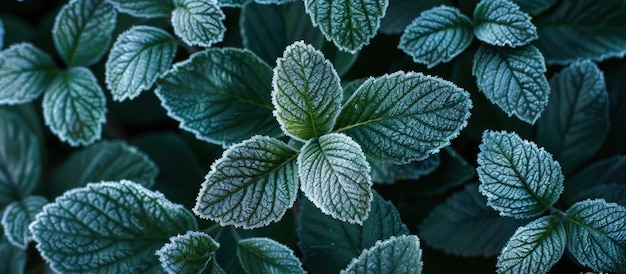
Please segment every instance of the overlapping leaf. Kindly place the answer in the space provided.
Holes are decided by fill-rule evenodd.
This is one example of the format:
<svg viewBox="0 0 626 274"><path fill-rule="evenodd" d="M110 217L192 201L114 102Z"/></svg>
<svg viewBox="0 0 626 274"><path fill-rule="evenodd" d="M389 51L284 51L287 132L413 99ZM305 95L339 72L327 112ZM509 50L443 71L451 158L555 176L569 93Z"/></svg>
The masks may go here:
<svg viewBox="0 0 626 274"><path fill-rule="evenodd" d="M509 115L513 115L526 122L532 124L538 119L548 102L550 87L545 75L546 69L543 57L537 48L531 45L515 48L503 48L483 45L476 51L472 72L476 77L477 85L490 101L497 105Z"/></svg>
<svg viewBox="0 0 626 274"><path fill-rule="evenodd" d="M4 29L4 25L1 19L0 21L0 49L1 51L4 46L4 33L5 31Z"/></svg>
<svg viewBox="0 0 626 274"><path fill-rule="evenodd" d="M0 52L0 104L20 104L30 102L39 96L48 89L50 83L54 78L57 69L55 64L50 56L29 43L16 44L5 50Z"/></svg>
<svg viewBox="0 0 626 274"><path fill-rule="evenodd" d="M311 46L301 41L294 43L285 49L283 56L277 60L277 65L274 70L272 98L272 102L276 110L273 113L285 133L290 136L302 140L306 140L317 137L330 132L334 125L340 110L343 94L339 77L330 62L324 58L323 54Z"/></svg>
<svg viewBox="0 0 626 274"><path fill-rule="evenodd" d="M354 53L369 43L370 39L375 36L380 26L381 17L384 17L388 4L388 0L352 0L348 1L334 0L304 0L307 12L310 16L313 26L318 26L327 39L333 41L336 46L342 50Z"/></svg>
<svg viewBox="0 0 626 274"><path fill-rule="evenodd" d="M241 7L246 3L253 1L254 0L217 0L218 5L224 7Z"/></svg>
<svg viewBox="0 0 626 274"><path fill-rule="evenodd" d="M222 21L225 17L216 0L179 0L176 8L172 13L172 19L171 19L175 34L183 40L187 44L193 46L209 47L215 43L222 40L226 29Z"/></svg>
<svg viewBox="0 0 626 274"><path fill-rule="evenodd" d="M207 175L197 198L196 204L193 210L198 216L216 221L223 225L232 225L248 229L262 227L281 219L288 208L292 206L296 198L298 186L296 159L298 152L277 139L266 137L256 136L239 144L234 145L224 152L223 156L211 166L211 170Z"/></svg>
<svg viewBox="0 0 626 274"><path fill-rule="evenodd" d="M146 26L135 26L121 34L117 39L110 52L106 64L105 78L107 86L112 93L114 100L121 101L137 97L141 92L150 88L155 82L157 77L169 68L176 53L177 45L176 40L165 31L154 27Z"/></svg>
<svg viewBox="0 0 626 274"><path fill-rule="evenodd" d="M69 191L44 208L30 228L37 243L37 248L55 272L148 273L162 269L155 253L171 236L197 229L195 218L186 208L168 201L161 193L151 191L134 182L124 180L117 182L105 182L89 184L85 187Z"/></svg>
<svg viewBox="0 0 626 274"><path fill-rule="evenodd" d="M160 17L164 17L169 16L171 12L175 9L175 0L134 0L130 1L126 0L107 0L113 3L119 11L129 14L136 17L151 18Z"/></svg>
<svg viewBox="0 0 626 274"><path fill-rule="evenodd" d="M419 179L419 183L415 186L417 191L423 195L431 195L443 193L452 188L460 185L475 177L475 167L471 165L451 147L447 146L439 152L440 163L436 169L431 173Z"/></svg>
<svg viewBox="0 0 626 274"><path fill-rule="evenodd" d="M340 220L352 223L362 224L369 214L372 197L370 167L358 143L354 142L350 137L340 133L331 133L308 141L302 148L297 160L298 166L298 173L301 183L301 190L322 212Z"/></svg>
<svg viewBox="0 0 626 274"><path fill-rule="evenodd" d="M466 125L471 105L468 93L450 82L434 77L412 72L398 72L391 74L369 79L363 83L344 105L335 127L335 131L344 132L356 140L362 147L365 153L370 154L379 159L401 164L424 159L448 144L451 139L457 136L462 128Z"/></svg>
<svg viewBox="0 0 626 274"><path fill-rule="evenodd" d="M379 160L375 158L366 156L368 162L371 168L371 175L373 182L381 184L392 184L397 181L404 180L418 180L424 176L432 173L440 164L440 159L439 154L434 154L429 157L421 161L417 161L402 165L395 164Z"/></svg>
<svg viewBox="0 0 626 274"><path fill-rule="evenodd" d="M519 6L521 10L533 15L539 14L547 10L558 2L558 0L511 0Z"/></svg>
<svg viewBox="0 0 626 274"><path fill-rule="evenodd" d="M28 228L31 223L35 220L35 215L42 211L44 205L48 203L48 201L45 197L37 196L29 196L21 200L12 202L4 209L1 222L4 229L4 234L12 245L24 250L26 249L28 244L32 238L32 235Z"/></svg>
<svg viewBox="0 0 626 274"><path fill-rule="evenodd" d="M383 241L379 241L371 248L364 250L362 254L351 262L346 269L341 271L342 274L371 273L389 274L396 273L413 273L417 274L421 273L423 264L421 260L422 253L418 237L414 235L404 235L400 236L393 236Z"/></svg>
<svg viewBox="0 0 626 274"><path fill-rule="evenodd" d="M272 115L271 94L272 69L250 51L228 48L222 49L212 48L193 55L190 59L178 64L158 81L157 95L170 116L181 122L181 128L193 132L197 138L214 143L228 145L245 140L256 134L274 136L279 136L282 132Z"/></svg>
<svg viewBox="0 0 626 274"><path fill-rule="evenodd" d="M115 27L117 12L111 3L106 0L71 0L68 4L64 5L57 15L52 31L56 49L68 66L88 66L93 64L99 60L106 52L109 48L113 31Z"/></svg>
<svg viewBox="0 0 626 274"><path fill-rule="evenodd" d="M441 6L422 12L411 24L406 27L400 39L399 48L412 57L414 62L424 64L431 68L442 62L448 62L466 49L470 44L473 38L472 25L471 19L461 13L458 9L446 6Z"/></svg>
<svg viewBox="0 0 626 274"><path fill-rule="evenodd" d="M0 236L0 258L3 258L3 262L0 266L0 273L13 274L21 274L25 273L27 258L26 251L20 249L12 245L6 238L3 233ZM2 231L2 227L0 227L0 232Z"/></svg>
<svg viewBox="0 0 626 274"><path fill-rule="evenodd" d="M503 216L508 216L518 218L528 218L540 215L557 201L563 189L563 176L559 163L552 159L552 155L532 142L523 140L515 133L485 131L483 135L478 156L478 175L481 182L480 189L481 193L487 197L489 206L497 210Z"/></svg>
<svg viewBox="0 0 626 274"><path fill-rule="evenodd" d="M528 44L529 42L538 38L536 27L530 22L530 17L519 9L519 6L509 0L482 0L475 8L473 17L475 25L474 29L474 33L478 39L491 45L516 47Z"/></svg>
<svg viewBox="0 0 626 274"><path fill-rule="evenodd" d="M451 1L447 0L428 0L424 1L404 0L391 0L387 9L387 11L381 22L379 32L386 34L401 34L404 30L416 17L416 16L422 12L437 6L446 5L452 5Z"/></svg>
<svg viewBox="0 0 626 274"><path fill-rule="evenodd" d="M187 233L171 237L168 242L156 252L162 267L165 271L171 274L184 273L200 273L205 269L215 250L221 245L207 234L202 232L188 231Z"/></svg>
<svg viewBox="0 0 626 274"><path fill-rule="evenodd" d="M268 238L249 238L243 239L238 242L237 254L242 265L246 272L251 274L262 273L292 273L296 274L301 273L306 273L302 268L301 263L290 248L280 243Z"/></svg>
<svg viewBox="0 0 626 274"><path fill-rule="evenodd" d="M613 183L618 183L626 186L626 178L623 172L626 168L626 156L620 155L596 161L568 178L565 182L565 193L570 195L564 195L570 205L581 200L574 199L577 195L596 186Z"/></svg>

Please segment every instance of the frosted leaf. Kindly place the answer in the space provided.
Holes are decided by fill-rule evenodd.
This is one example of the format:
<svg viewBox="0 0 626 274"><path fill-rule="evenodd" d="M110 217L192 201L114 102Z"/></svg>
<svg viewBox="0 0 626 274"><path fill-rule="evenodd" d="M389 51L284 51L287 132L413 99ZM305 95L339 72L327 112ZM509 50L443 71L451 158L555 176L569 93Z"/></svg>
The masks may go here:
<svg viewBox="0 0 626 274"><path fill-rule="evenodd" d="M156 252L162 267L165 271L171 274L186 273L201 273L206 267L214 252L219 248L220 244L207 234L202 232L188 231L187 233L171 237L168 242Z"/></svg>
<svg viewBox="0 0 626 274"><path fill-rule="evenodd" d="M538 38L536 27L532 24L528 15L521 11L518 5L508 0L483 0L476 5L473 18L475 24L474 33L478 39L489 44L497 46L506 46L515 47L525 45Z"/></svg>
<svg viewBox="0 0 626 274"><path fill-rule="evenodd" d="M292 207L297 195L298 183L296 160L298 152L291 148L281 141L270 137L255 136L250 139L232 146L224 152L223 156L212 165L211 170L206 176L199 193L193 210L198 216L218 222L223 226L232 225L249 229L261 227L280 220L288 208Z"/></svg>
<svg viewBox="0 0 626 274"><path fill-rule="evenodd" d="M55 75L57 69L55 64L50 56L29 43L19 43L12 46L0 52L0 104L21 104L29 102L40 96L43 92L47 90Z"/></svg>
<svg viewBox="0 0 626 274"><path fill-rule="evenodd" d="M11 202L4 210L2 216L1 223L4 230L4 234L12 245L24 250L27 249L28 244L32 238L32 235L28 227L35 219L35 215L42 211L44 205L48 203L48 201L45 197L37 196L28 196L22 200Z"/></svg>
<svg viewBox="0 0 626 274"><path fill-rule="evenodd" d="M563 189L563 182L564 178L559 163L552 159L552 155L533 143L522 139L515 133L484 131L478 157L478 175L481 182L480 191L488 200L487 204L498 211L501 215L517 218L528 218L540 215L557 201Z"/></svg>
<svg viewBox="0 0 626 274"><path fill-rule="evenodd" d="M252 274L257 273L290 273L295 274L302 273L306 273L303 269L299 260L291 249L280 243L268 238L249 238L238 241L237 254L241 263L245 271Z"/></svg>
<svg viewBox="0 0 626 274"><path fill-rule="evenodd" d="M345 270L340 271L343 274L355 274L360 273L395 274L412 273L417 274L421 273L423 264L421 260L422 253L418 237L414 235L404 235L400 236L393 236L383 241L377 241L374 246L363 251L360 256L352 260Z"/></svg>
<svg viewBox="0 0 626 274"><path fill-rule="evenodd" d="M209 47L215 43L222 41L226 29L222 21L225 19L225 15L220 8L216 0L178 0L179 3L172 13L171 19L175 34L183 40L187 45L194 46Z"/></svg>
<svg viewBox="0 0 626 274"><path fill-rule="evenodd" d="M175 0L107 0L114 4L117 9L121 12L126 13L132 16L136 17L149 18L164 17L169 16L175 7Z"/></svg>

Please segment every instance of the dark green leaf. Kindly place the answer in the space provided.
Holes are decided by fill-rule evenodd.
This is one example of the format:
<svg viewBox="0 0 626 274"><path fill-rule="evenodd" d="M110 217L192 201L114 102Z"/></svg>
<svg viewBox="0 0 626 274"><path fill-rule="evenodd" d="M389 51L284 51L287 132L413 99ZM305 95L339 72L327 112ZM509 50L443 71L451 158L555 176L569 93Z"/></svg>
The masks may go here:
<svg viewBox="0 0 626 274"><path fill-rule="evenodd" d="M107 0L114 4L119 11L129 14L136 17L151 18L160 17L164 17L169 16L175 7L175 0L134 0L130 1L126 0Z"/></svg>
<svg viewBox="0 0 626 274"><path fill-rule="evenodd" d="M5 50L0 52L0 104L20 104L32 101L46 91L54 78L57 70L56 66L50 56L29 43L16 44Z"/></svg>
<svg viewBox="0 0 626 274"><path fill-rule="evenodd" d="M623 206L626 206L626 184L611 184L602 184L591 187L575 195L570 199L565 202L569 205L581 200L602 198L608 202L616 203Z"/></svg>
<svg viewBox="0 0 626 274"><path fill-rule="evenodd" d="M4 229L4 234L12 245L24 250L27 248L28 244L32 238L32 234L27 227L35 220L35 215L42 211L44 205L48 203L48 201L45 197L37 196L29 196L21 200L10 203L4 210L1 222Z"/></svg>
<svg viewBox="0 0 626 274"><path fill-rule="evenodd" d="M24 274L26 269L27 257L26 251L20 249L12 245L6 238L4 234L0 234L0 258L2 258L3 262L0 266L0 273L9 274ZM0 226L0 232L2 230Z"/></svg>
<svg viewBox="0 0 626 274"><path fill-rule="evenodd" d="M391 184L401 180L417 180L424 176L432 173L440 164L440 159L439 154L434 154L424 160L412 162L408 164L400 165L395 164L379 160L373 157L367 156L367 160L370 165L372 181L381 184Z"/></svg>
<svg viewBox="0 0 626 274"><path fill-rule="evenodd" d="M571 205L579 200L571 200L572 197L594 186L612 183L626 184L626 178L624 175L624 170L626 170L626 156L616 156L604 159L595 162L569 177L565 182L565 191L564 196Z"/></svg>
<svg viewBox="0 0 626 274"><path fill-rule="evenodd" d="M187 233L171 237L168 242L156 252L162 267L165 271L171 274L188 273L200 273L205 269L215 250L221 245L207 234L202 232L188 231Z"/></svg>
<svg viewBox="0 0 626 274"><path fill-rule="evenodd" d="M354 259L341 273L344 274L370 273L375 274L397 274L410 273L421 274L423 264L421 260L422 254L418 237L414 235L403 235L401 236L393 236L383 241L378 241L373 247L363 251L360 256Z"/></svg>
<svg viewBox="0 0 626 274"><path fill-rule="evenodd" d="M381 21L379 32L386 34L401 34L404 30L416 17L419 14L423 11L442 5L452 5L451 1L447 0L422 0L418 1L412 0L389 0L389 3L386 14Z"/></svg>
<svg viewBox="0 0 626 274"><path fill-rule="evenodd" d="M482 0L475 8L473 17L475 26L474 33L479 40L494 46L505 46L516 47L525 45L538 38L536 27L530 22L531 17L521 11L518 5L508 0Z"/></svg>
<svg viewBox="0 0 626 274"><path fill-rule="evenodd" d="M215 43L222 41L226 29L222 21L225 19L225 15L220 8L216 0L177 0L177 7L172 13L172 25L177 36L181 38L186 44L193 46L209 47Z"/></svg>
<svg viewBox="0 0 626 274"><path fill-rule="evenodd" d="M475 167L466 162L451 146L446 147L438 154L441 162L433 172L419 179L415 186L416 191L423 195L432 195L444 192L451 188L458 186L466 182L475 176Z"/></svg>
<svg viewBox="0 0 626 274"><path fill-rule="evenodd" d="M530 14L533 15L539 14L547 10L553 6L559 1L557 0L511 0L514 2L519 6L521 10Z"/></svg>
<svg viewBox="0 0 626 274"><path fill-rule="evenodd" d="M0 21L0 49L1 51L4 46L4 31L5 33L4 25L1 19Z"/></svg>
<svg viewBox="0 0 626 274"><path fill-rule="evenodd" d="M278 273L283 273L302 274L306 273L302 268L301 263L292 250L286 246L269 238L247 238L239 241L237 252L239 259L246 272L251 274Z"/></svg>
<svg viewBox="0 0 626 274"><path fill-rule="evenodd" d="M241 7L246 3L251 2L254 0L217 0L219 6L226 7Z"/></svg>

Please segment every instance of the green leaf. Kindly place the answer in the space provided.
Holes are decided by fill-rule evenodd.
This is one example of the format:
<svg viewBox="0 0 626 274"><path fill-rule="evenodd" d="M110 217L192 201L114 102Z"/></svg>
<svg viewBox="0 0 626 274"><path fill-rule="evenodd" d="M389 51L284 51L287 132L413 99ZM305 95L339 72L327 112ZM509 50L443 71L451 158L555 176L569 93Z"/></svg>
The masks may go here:
<svg viewBox="0 0 626 274"><path fill-rule="evenodd" d="M106 52L109 48L113 31L115 27L116 21L117 13L112 4L105 0L71 0L58 12L52 31L54 44L58 52L68 66L89 66L97 62Z"/></svg>
<svg viewBox="0 0 626 274"><path fill-rule="evenodd" d="M89 182L112 181L116 181L124 179L138 183L148 188L152 187L158 174L158 168L152 160L145 154L134 147L118 141L103 141L88 147L73 154L52 174L50 190L53 196L58 196L67 190L85 186Z"/></svg>
<svg viewBox="0 0 626 274"><path fill-rule="evenodd" d="M625 207L626 203L626 184L620 183L610 183L608 184L599 184L591 187L575 195L570 199L567 200L567 206L573 204L577 201L588 199L592 199L601 198L608 202L616 203Z"/></svg>
<svg viewBox="0 0 626 274"><path fill-rule="evenodd" d="M415 19L417 14L437 6L447 5L449 6L453 4L448 0L424 0L420 1L410 0L390 0L389 3L386 14L381 21L379 32L390 35L393 34L401 34L407 26Z"/></svg>
<svg viewBox="0 0 626 274"><path fill-rule="evenodd" d="M498 258L497 267L497 273L546 273L561 257L565 249L566 241L566 234L563 224L559 218L554 216L544 216L518 229L503 249Z"/></svg>
<svg viewBox="0 0 626 274"><path fill-rule="evenodd" d="M172 19L171 19L175 34L183 40L187 45L194 46L209 47L215 43L222 41L226 29L222 21L225 19L225 15L220 8L216 0L179 0L177 6L172 13Z"/></svg>
<svg viewBox="0 0 626 274"><path fill-rule="evenodd" d="M471 19L461 13L458 9L446 6L440 6L423 12L409 25L405 29L400 39L399 48L412 57L414 62L424 64L431 68L442 62L447 62L451 60L466 49L470 45L473 38L472 25Z"/></svg>
<svg viewBox="0 0 626 274"><path fill-rule="evenodd" d="M308 268L315 273L338 273L341 269L345 268L352 259L360 255L363 250L373 246L379 240L387 239L392 236L397 236L410 233L407 227L403 224L399 214L395 207L391 202L385 200L374 191L370 212L362 225L352 224L335 219L323 213L311 202L304 197L301 201L301 210L298 229L298 246L303 254L303 261Z"/></svg>
<svg viewBox="0 0 626 274"><path fill-rule="evenodd" d="M551 154L533 143L522 139L515 133L484 131L478 157L478 175L481 182L480 191L488 200L488 205L496 210L503 216L508 216L516 218L528 218L540 215L557 201L563 190L563 176L559 163L553 159Z"/></svg>
<svg viewBox="0 0 626 274"><path fill-rule="evenodd" d="M621 58L626 52L626 2L619 0L596 1L592 0L579 0L575 1L560 1L547 12L535 18L534 22L538 29L539 39L534 43L544 55L548 63L565 65L572 62L590 59L596 61L600 61L615 57Z"/></svg>
<svg viewBox="0 0 626 274"><path fill-rule="evenodd" d="M429 157L421 161L417 161L402 165L399 165L383 161L366 155L367 160L371 168L371 175L373 182L381 184L391 184L401 180L417 180L435 171L440 164L440 159L439 154L434 154Z"/></svg>
<svg viewBox="0 0 626 274"><path fill-rule="evenodd" d="M3 23L1 19L0 20L0 49L1 51L4 46L4 33L5 31Z"/></svg>
<svg viewBox="0 0 626 274"><path fill-rule="evenodd" d="M466 184L463 190L451 195L445 202L435 207L419 226L420 236L427 245L453 255L466 257L475 256L491 257L499 254L506 243L518 227L527 224L526 220L513 219L499 216L497 212L486 206L487 199L478 192L478 184Z"/></svg>
<svg viewBox="0 0 626 274"><path fill-rule="evenodd" d="M281 5L286 4L291 2L295 2L298 0L255 0L256 3L267 5Z"/></svg>
<svg viewBox="0 0 626 274"><path fill-rule="evenodd" d="M224 7L241 7L245 4L249 2L251 2L254 0L217 0L219 6Z"/></svg>
<svg viewBox="0 0 626 274"><path fill-rule="evenodd" d="M215 250L221 245L207 234L202 232L188 231L187 233L171 237L168 242L156 252L162 267L165 271L171 274L184 273L200 273L205 269Z"/></svg>
<svg viewBox="0 0 626 274"><path fill-rule="evenodd" d="M88 69L83 67L73 67L59 74L52 83L48 92L44 95L43 104L43 113L45 122L53 133L59 137L62 141L67 142L72 146L85 145L89 145L101 137L102 125L106 120L105 114L106 114L105 98L104 94L92 72Z"/></svg>
<svg viewBox="0 0 626 274"><path fill-rule="evenodd" d="M370 167L358 143L354 142L350 137L340 133L331 133L308 141L302 148L297 160L298 166L298 173L301 183L301 190L323 213L339 220L361 225L368 215L372 198Z"/></svg>
<svg viewBox="0 0 626 274"><path fill-rule="evenodd" d="M5 50L0 52L0 104L20 104L30 102L39 96L48 89L50 83L54 78L57 69L55 64L50 56L29 43L15 44Z"/></svg>
<svg viewBox="0 0 626 274"><path fill-rule="evenodd" d="M607 203L601 199L587 200L576 203L571 208L567 210L565 227L567 235L567 247L571 254L582 264L600 272L614 272L618 273L626 271L626 221L626 208L614 203Z"/></svg>
<svg viewBox="0 0 626 274"><path fill-rule="evenodd" d="M292 206L296 198L298 186L296 159L298 152L279 140L269 137L255 136L250 139L232 146L224 152L223 156L211 166L211 170L206 176L193 210L198 216L218 222L223 226L232 225L249 229L262 227L281 219L288 208Z"/></svg>
<svg viewBox="0 0 626 274"><path fill-rule="evenodd" d="M381 18L384 17L386 9L388 5L388 0L357 0L349 1L327 0L305 0L306 10L309 15L314 26L319 28L326 38L334 43L340 49L351 53L355 53L365 45L369 44L370 39L375 36L380 24Z"/></svg>
<svg viewBox="0 0 626 274"><path fill-rule="evenodd" d="M471 179L475 177L475 167L471 165L449 145L439 152L440 163L436 169L431 173L419 179L419 183L414 186L414 189L423 195L433 195L442 193L451 188L459 186Z"/></svg>
<svg viewBox="0 0 626 274"><path fill-rule="evenodd" d="M621 155L600 160L593 163L569 177L565 182L565 189L563 197L566 204L570 205L585 198L604 198L608 200L608 197L598 196L588 197L578 196L584 194L587 190L591 191L595 187L601 187L613 183L617 183L621 185L626 185L626 179L623 172L626 168L626 156Z"/></svg>
<svg viewBox="0 0 626 274"><path fill-rule="evenodd" d="M290 248L280 243L268 238L249 238L240 240L238 244L237 254L242 265L247 273L306 273L302 268L301 263Z"/></svg>
<svg viewBox="0 0 626 274"><path fill-rule="evenodd" d="M142 91L150 89L155 82L157 77L168 70L176 53L177 48L177 44L175 39L165 31L154 27L146 26L135 26L121 34L120 33L109 54L106 64L105 78L107 86L112 93L114 100L121 101L139 96Z"/></svg>
<svg viewBox="0 0 626 274"><path fill-rule="evenodd" d="M271 83L272 73L271 68L250 51L230 48L221 49L211 48L193 55L186 61L177 64L158 81L158 87L155 92L160 99L164 108L168 110L168 115L181 122L181 128L194 133L198 139L226 146L245 140L256 134L274 136L278 136L282 133L271 113L273 109L271 103Z"/></svg>
<svg viewBox="0 0 626 274"><path fill-rule="evenodd" d="M549 103L537 124L537 143L543 146L552 153L562 166L565 174L568 174L590 158L599 150L608 134L609 130L609 101L603 74L595 64L589 61L574 63L552 77L550 82L552 91L550 95Z"/></svg>
<svg viewBox="0 0 626 274"><path fill-rule="evenodd" d="M441 148L448 145L450 140L458 135L460 131L467 123L471 106L468 93L450 82L434 77L412 72L398 72L376 78L370 78L362 84L344 105L334 130L338 132L344 131L363 147L364 152L380 159L399 164L405 164L410 162L424 159L435 153Z"/></svg>
<svg viewBox="0 0 626 274"><path fill-rule="evenodd" d="M171 202L158 192L151 191L134 182L124 180L117 182L90 183L85 187L71 190L44 207L44 211L37 216L36 221L29 227L38 244L37 249L55 272L149 273L161 270L155 251L162 247L169 237L191 230L197 230L197 225L193 214L182 206Z"/></svg>
<svg viewBox="0 0 626 274"><path fill-rule="evenodd" d="M117 10L135 17L150 18L162 17L166 17L170 15L173 10L175 9L174 0L135 0L131 1L125 0L107 0L114 4Z"/></svg>
<svg viewBox="0 0 626 274"><path fill-rule="evenodd" d="M526 12L532 15L536 15L541 13L547 10L553 6L559 1L557 0L511 0L519 6L521 10Z"/></svg>
<svg viewBox="0 0 626 274"><path fill-rule="evenodd" d="M28 227L35 219L35 215L42 211L44 205L48 203L48 201L45 197L37 196L29 196L21 200L12 202L5 208L2 216L1 223L4 229L4 234L9 242L13 245L21 249L25 250L32 237L32 235L28 228Z"/></svg>
<svg viewBox="0 0 626 274"><path fill-rule="evenodd" d="M27 260L27 255L25 250L22 250L12 245L4 236L4 234L0 234L0 258L2 258L3 262L0 266L0 273L11 274L23 274L27 272L25 272ZM0 233L2 229L0 226Z"/></svg>
<svg viewBox="0 0 626 274"><path fill-rule="evenodd" d="M515 48L502 48L485 45L481 45L475 55L472 70L472 74L476 76L477 85L490 101L498 106L510 116L514 115L523 121L532 124L538 119L548 102L550 87L545 75L546 69L543 57L537 48L531 45Z"/></svg>
<svg viewBox="0 0 626 274"><path fill-rule="evenodd" d="M422 253L418 237L414 235L404 235L400 236L393 236L386 240L382 241L377 241L373 247L363 251L361 255L353 260L345 269L340 272L343 274L348 273L352 274L361 273L372 273L387 274L395 273L399 274L404 273L413 273L417 274L421 273L423 264L421 260Z"/></svg>
<svg viewBox="0 0 626 274"><path fill-rule="evenodd" d="M532 24L528 15L521 11L518 5L508 0L483 0L477 4L474 13L474 33L478 39L488 44L501 47L504 46L516 47L525 45L538 38L536 27Z"/></svg>
<svg viewBox="0 0 626 274"><path fill-rule="evenodd" d="M18 200L31 194L39 182L41 170L41 159L40 148L37 137L18 116L4 109L0 109L0 142L0 206Z"/></svg>

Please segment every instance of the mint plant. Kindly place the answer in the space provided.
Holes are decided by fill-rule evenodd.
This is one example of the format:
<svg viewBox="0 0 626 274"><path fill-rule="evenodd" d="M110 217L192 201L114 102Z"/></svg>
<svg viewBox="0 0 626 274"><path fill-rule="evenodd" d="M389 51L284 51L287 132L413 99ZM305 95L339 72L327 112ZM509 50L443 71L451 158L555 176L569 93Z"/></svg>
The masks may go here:
<svg viewBox="0 0 626 274"><path fill-rule="evenodd" d="M312 0L30 0L0 2L0 253L2 273L433 273L478 272L517 273L626 272L625 110L626 7L622 1L508 0L457 1L371 0L344 1Z"/></svg>

